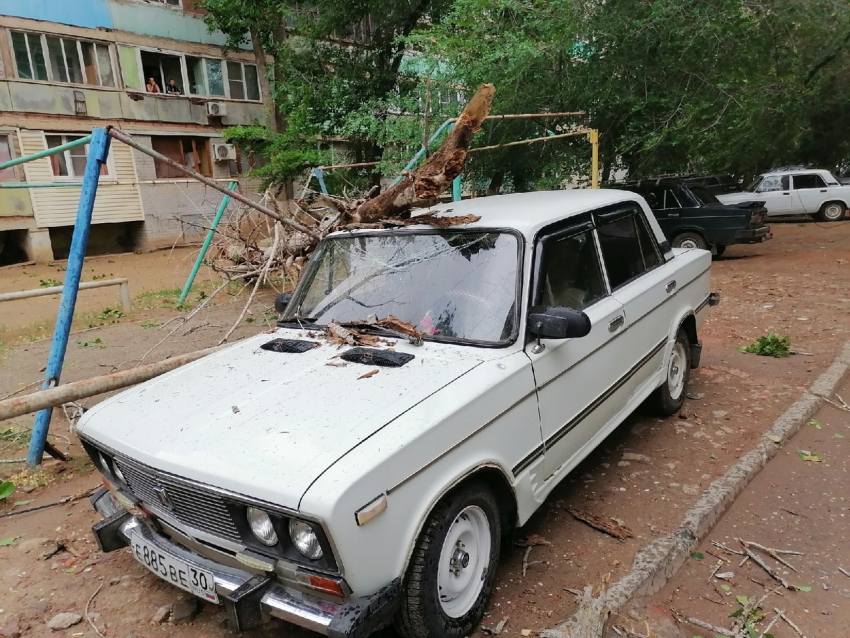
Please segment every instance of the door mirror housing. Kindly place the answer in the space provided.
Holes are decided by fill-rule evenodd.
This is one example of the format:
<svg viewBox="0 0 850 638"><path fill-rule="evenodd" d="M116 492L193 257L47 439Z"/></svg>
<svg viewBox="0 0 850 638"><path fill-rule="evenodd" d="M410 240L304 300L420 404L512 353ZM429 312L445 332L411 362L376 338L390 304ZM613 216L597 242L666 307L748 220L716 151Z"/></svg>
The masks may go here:
<svg viewBox="0 0 850 638"><path fill-rule="evenodd" d="M591 322L588 316L583 312L572 308L560 306L549 306L545 307L533 307L528 317L528 331L537 337L547 339L555 339L578 338L583 337L590 333L591 327Z"/></svg>
<svg viewBox="0 0 850 638"><path fill-rule="evenodd" d="M275 309L278 314L282 314L285 310L291 299L294 294L290 292L286 292L277 295L275 299Z"/></svg>

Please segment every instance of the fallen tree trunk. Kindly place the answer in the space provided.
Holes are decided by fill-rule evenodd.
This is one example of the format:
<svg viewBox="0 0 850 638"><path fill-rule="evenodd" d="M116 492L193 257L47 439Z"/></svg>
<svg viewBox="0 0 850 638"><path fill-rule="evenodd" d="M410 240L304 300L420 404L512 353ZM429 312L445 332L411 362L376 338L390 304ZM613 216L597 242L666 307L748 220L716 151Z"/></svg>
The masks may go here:
<svg viewBox="0 0 850 638"><path fill-rule="evenodd" d="M123 371L70 383L46 390L39 391L29 394L0 401L0 421L49 408L57 407L65 403L128 387L148 380L208 355L220 349L222 347L212 347Z"/></svg>
<svg viewBox="0 0 850 638"><path fill-rule="evenodd" d="M397 217L419 203L432 201L440 195L463 170L467 157L469 147L475 134L480 130L483 120L489 113L495 93L495 87L491 84L485 84L478 89L457 120L452 130L440 148L421 166L408 175L403 176L402 180L376 197L363 203L352 215L354 223L371 223L384 219Z"/></svg>

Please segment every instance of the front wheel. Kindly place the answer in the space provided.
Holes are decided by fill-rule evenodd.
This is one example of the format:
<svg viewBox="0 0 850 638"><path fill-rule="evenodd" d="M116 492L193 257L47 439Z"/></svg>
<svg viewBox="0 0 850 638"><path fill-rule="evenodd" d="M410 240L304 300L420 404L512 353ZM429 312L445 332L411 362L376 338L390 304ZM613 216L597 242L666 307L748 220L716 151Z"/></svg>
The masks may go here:
<svg viewBox="0 0 850 638"><path fill-rule="evenodd" d="M683 406L690 373L690 344L688 336L683 330L679 330L676 340L665 363L666 373L665 382L650 396L650 404L654 412L661 416L669 416L678 412Z"/></svg>
<svg viewBox="0 0 850 638"><path fill-rule="evenodd" d="M820 221L829 222L839 221L843 219L845 215L846 209L843 203L839 202L826 202L821 208L818 214Z"/></svg>
<svg viewBox="0 0 850 638"><path fill-rule="evenodd" d="M700 249L707 250L708 248L708 244L702 235L698 233L689 231L681 233L675 237L671 243L674 248Z"/></svg>
<svg viewBox="0 0 850 638"><path fill-rule="evenodd" d="M407 638L463 638L471 634L483 617L486 605L494 586L501 545L501 519L498 504L491 490L482 484L474 483L462 487L446 496L432 511L417 542L402 584L400 608L395 624L397 630Z"/></svg>

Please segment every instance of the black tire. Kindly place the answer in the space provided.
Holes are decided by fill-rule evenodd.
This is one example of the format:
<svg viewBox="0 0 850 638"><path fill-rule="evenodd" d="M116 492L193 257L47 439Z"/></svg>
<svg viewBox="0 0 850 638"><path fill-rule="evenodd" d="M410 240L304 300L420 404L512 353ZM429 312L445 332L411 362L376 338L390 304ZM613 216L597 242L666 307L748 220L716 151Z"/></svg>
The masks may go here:
<svg viewBox="0 0 850 638"><path fill-rule="evenodd" d="M821 208L818 214L818 220L825 222L830 222L841 221L845 216L847 208L842 202L835 201L833 202L826 202Z"/></svg>
<svg viewBox="0 0 850 638"><path fill-rule="evenodd" d="M490 489L481 483L470 483L460 487L443 498L431 512L417 541L402 583L399 610L394 623L396 630L406 638L463 638L470 635L481 621L494 586L502 542L501 516L496 497ZM490 535L489 561L482 576L483 586L469 611L457 618L449 616L444 610L440 601L438 581L438 571L443 545L447 535L458 517L467 507L476 507L483 511L489 523Z"/></svg>
<svg viewBox="0 0 850 638"><path fill-rule="evenodd" d="M651 411L660 416L670 416L680 411L684 402L690 375L690 341L685 331L680 329L673 347L664 364L666 373L664 382L650 397L648 403ZM673 360L678 348L682 348L679 352L684 358L683 362L679 362L677 369L684 368L683 373L684 377L681 389L676 395L671 389L671 378L673 367Z"/></svg>
<svg viewBox="0 0 850 638"><path fill-rule="evenodd" d="M714 248L715 250L716 256L721 256L725 253L727 246L725 245L719 244L715 244Z"/></svg>
<svg viewBox="0 0 850 638"><path fill-rule="evenodd" d="M678 234L671 243L674 248L697 248L705 250L709 248L708 244L704 238L700 233L689 231Z"/></svg>

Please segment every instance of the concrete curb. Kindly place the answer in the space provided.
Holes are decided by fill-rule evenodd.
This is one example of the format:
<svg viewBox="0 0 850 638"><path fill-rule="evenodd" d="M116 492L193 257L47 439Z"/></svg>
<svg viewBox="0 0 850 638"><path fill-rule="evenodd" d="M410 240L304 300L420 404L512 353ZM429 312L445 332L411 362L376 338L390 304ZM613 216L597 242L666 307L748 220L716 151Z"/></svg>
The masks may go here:
<svg viewBox="0 0 850 638"><path fill-rule="evenodd" d="M829 368L783 413L763 435L756 447L745 454L718 479L707 488L693 507L687 512L679 528L667 536L652 541L635 555L631 572L609 587L605 594L605 607L612 611L620 611L632 598L654 594L675 574L688 557L692 548L705 538L723 514L760 470L776 455L781 448L816 412L825 402L823 397L830 397L839 386L850 369L850 342L848 340ZM541 638L564 638L565 622L556 627L540 632Z"/></svg>

